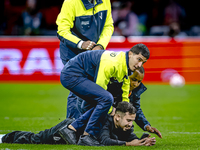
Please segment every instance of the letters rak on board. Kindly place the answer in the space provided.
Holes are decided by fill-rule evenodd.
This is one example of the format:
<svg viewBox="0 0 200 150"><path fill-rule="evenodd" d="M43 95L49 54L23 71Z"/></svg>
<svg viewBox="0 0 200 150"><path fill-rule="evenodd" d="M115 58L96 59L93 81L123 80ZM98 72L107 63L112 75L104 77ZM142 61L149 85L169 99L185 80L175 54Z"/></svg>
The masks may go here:
<svg viewBox="0 0 200 150"><path fill-rule="evenodd" d="M59 48L57 48L52 52L51 56L46 48L33 48L27 53L19 49L12 48L8 48L4 49L0 48L0 79L1 77L2 76L28 76L32 76L36 74L37 73L39 73L45 76L59 76L60 72L63 67L62 61L61 61L59 52ZM26 55L28 56L23 56Z"/></svg>

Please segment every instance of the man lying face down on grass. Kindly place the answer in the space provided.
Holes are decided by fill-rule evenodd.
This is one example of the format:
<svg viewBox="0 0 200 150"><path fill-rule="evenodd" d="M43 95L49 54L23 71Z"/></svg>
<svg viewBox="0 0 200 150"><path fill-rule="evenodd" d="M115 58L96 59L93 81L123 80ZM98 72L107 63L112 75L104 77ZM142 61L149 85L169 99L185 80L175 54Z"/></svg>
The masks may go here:
<svg viewBox="0 0 200 150"><path fill-rule="evenodd" d="M107 121L106 122L102 129L98 138L99 143L95 141L89 145L94 146L99 146L116 145L137 146L143 145L147 146L151 146L154 145L156 141L155 138L151 138L147 137L142 139L139 139L133 132L133 126L132 124L135 118L136 114L136 109L130 103L126 102L120 102L117 107L115 115L113 116L108 115ZM10 133L4 135L0 137L0 143L9 143L30 144L69 144L69 143L62 134L62 136L60 136L61 130L75 120L68 118L66 119L55 126L49 129L47 129L36 134L31 132L18 131L14 131ZM83 135L79 138L79 143L81 143L82 136L85 136ZM84 143L83 143L79 145L84 145Z"/></svg>
<svg viewBox="0 0 200 150"><path fill-rule="evenodd" d="M81 139L83 139L85 135L81 135L77 144L79 145L96 146L104 146L102 145L109 146L119 145L132 146L142 146L142 145L146 146L150 146L155 145L156 142L155 137L151 138L150 137L147 133L148 137L142 138L141 136L140 140L133 132L133 121L135 120L136 114L136 110L134 106L130 103L124 101L118 103L114 116L108 115L107 120L102 129L99 136L95 141L93 137L90 140L89 136L86 136L88 140L84 139L84 141ZM83 116L87 116L87 115L88 110ZM64 137L64 138L67 142L68 139ZM86 144L85 141L89 141Z"/></svg>

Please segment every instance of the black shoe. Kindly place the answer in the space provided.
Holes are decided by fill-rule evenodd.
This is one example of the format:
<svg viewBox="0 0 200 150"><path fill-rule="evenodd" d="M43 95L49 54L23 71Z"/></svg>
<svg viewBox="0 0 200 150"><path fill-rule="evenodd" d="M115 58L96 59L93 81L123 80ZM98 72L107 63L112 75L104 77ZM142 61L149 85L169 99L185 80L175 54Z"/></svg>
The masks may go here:
<svg viewBox="0 0 200 150"><path fill-rule="evenodd" d="M90 135L81 135L77 144L79 145L88 146L105 146L101 144L100 143L94 136Z"/></svg>
<svg viewBox="0 0 200 150"><path fill-rule="evenodd" d="M60 135L67 143L67 144L71 144L76 145L77 144L76 133L75 131L68 128L68 125L67 125L62 128L58 130L60 131L58 131Z"/></svg>

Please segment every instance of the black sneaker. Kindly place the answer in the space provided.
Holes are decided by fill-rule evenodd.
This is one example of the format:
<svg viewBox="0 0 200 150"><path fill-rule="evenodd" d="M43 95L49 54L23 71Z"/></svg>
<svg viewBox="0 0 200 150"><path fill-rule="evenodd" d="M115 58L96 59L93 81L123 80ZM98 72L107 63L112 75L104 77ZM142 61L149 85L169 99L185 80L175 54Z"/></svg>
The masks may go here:
<svg viewBox="0 0 200 150"><path fill-rule="evenodd" d="M103 146L105 145L101 144L100 143L94 136L90 135L81 135L77 144L79 145L86 146Z"/></svg>
<svg viewBox="0 0 200 150"><path fill-rule="evenodd" d="M67 125L62 128L58 130L60 131L58 131L60 135L67 143L67 144L71 144L76 145L77 143L76 132L75 131L68 128L68 125Z"/></svg>

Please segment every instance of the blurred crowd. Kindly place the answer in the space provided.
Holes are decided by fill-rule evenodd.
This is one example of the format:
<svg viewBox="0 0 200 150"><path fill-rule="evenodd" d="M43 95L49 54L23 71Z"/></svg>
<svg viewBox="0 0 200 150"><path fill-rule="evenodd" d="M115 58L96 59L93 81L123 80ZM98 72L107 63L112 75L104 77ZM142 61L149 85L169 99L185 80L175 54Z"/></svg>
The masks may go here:
<svg viewBox="0 0 200 150"><path fill-rule="evenodd" d="M112 14L114 22L114 31L113 36L119 35L128 37L129 36L163 36L163 35L172 37L177 36L200 36L200 20L197 18L200 13L198 6L198 1L192 0L188 1L176 0L111 0L112 8ZM55 22L58 15L63 2L63 0L50 1L48 0L0 0L0 35L56 35L57 27Z"/></svg>

